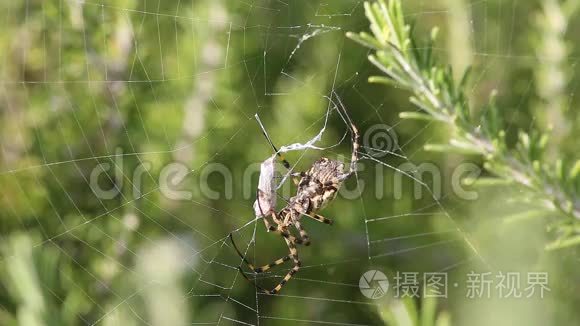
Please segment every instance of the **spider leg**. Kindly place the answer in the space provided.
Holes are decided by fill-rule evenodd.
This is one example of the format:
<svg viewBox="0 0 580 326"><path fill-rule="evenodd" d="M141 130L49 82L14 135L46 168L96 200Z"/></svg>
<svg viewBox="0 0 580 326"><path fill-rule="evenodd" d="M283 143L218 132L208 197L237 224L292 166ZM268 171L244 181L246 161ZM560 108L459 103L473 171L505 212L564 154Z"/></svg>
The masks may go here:
<svg viewBox="0 0 580 326"><path fill-rule="evenodd" d="M313 203L311 199L306 210L304 211L299 211L300 214L308 217L317 221L326 224L331 225L333 224L333 220L329 219L314 212L313 211ZM328 188L332 188L337 189L332 185L325 185L325 190Z"/></svg>
<svg viewBox="0 0 580 326"><path fill-rule="evenodd" d="M314 214L310 213L310 214L303 212L301 212L301 214L317 221L323 223L330 225L334 224L333 223L333 220L327 218L318 214Z"/></svg>
<svg viewBox="0 0 580 326"><path fill-rule="evenodd" d="M360 137L358 129L352 121L348 114L344 105L338 95L333 91L339 105L337 105L337 111L345 123L348 124L348 127L351 134L352 150L352 155L349 170L342 178L343 180L356 172L356 165L359 159L358 155L360 146Z"/></svg>
<svg viewBox="0 0 580 326"><path fill-rule="evenodd" d="M301 265L301 263L298 257L296 248L294 244L290 240L285 238L287 244L289 249L290 254L277 260L272 263L256 268L250 263L248 261L241 253L234 242L232 234L230 233L230 238L235 250L246 264L256 273L262 273L268 270L273 267L280 265L289 260L292 259L294 263L294 266L287 274L278 285L271 290L267 290L259 286L252 280L248 277L241 267L237 267L243 277L255 286L259 290L264 293L269 294L274 294L278 293L281 289L288 281L293 275L297 273Z"/></svg>
<svg viewBox="0 0 580 326"><path fill-rule="evenodd" d="M230 232L229 236L233 246L235 250L241 258L243 262L247 264L251 269L255 271L255 269L253 265L245 258L237 247L233 239L233 235ZM264 289L257 285L254 281L250 280L243 270L242 270L241 266L238 266L238 269L241 275L249 282L253 284L256 288L262 292L268 291Z"/></svg>
<svg viewBox="0 0 580 326"><path fill-rule="evenodd" d="M310 244L310 238L308 234L303 227L300 222L301 221L295 220L294 219L293 223L296 228L299 232L300 234L300 238L305 246L309 246Z"/></svg>
<svg viewBox="0 0 580 326"><path fill-rule="evenodd" d="M272 295L278 293L281 289L291 278L295 274L299 271L301 264L297 254L297 250L295 246L292 242L285 238L287 244L289 248L290 254L289 256L292 257L294 264L293 268L289 271L281 281L271 290L267 290L261 289L264 293Z"/></svg>
<svg viewBox="0 0 580 326"><path fill-rule="evenodd" d="M231 233L230 232L229 237L231 242L235 250L243 261L245 263L253 270L254 268L252 264L248 261L238 248L233 238L233 234Z"/></svg>
<svg viewBox="0 0 580 326"><path fill-rule="evenodd" d="M252 280L248 277L242 269L241 267L238 267L238 269L241 275L257 289L261 292L264 293L267 291L258 285Z"/></svg>
<svg viewBox="0 0 580 326"><path fill-rule="evenodd" d="M301 178L305 176L307 174L304 172L292 172L292 168L290 164L285 158L282 154L277 151L276 147L273 147L280 160L281 161L283 166L290 172L289 174L292 178L292 180L295 185L299 185Z"/></svg>
<svg viewBox="0 0 580 326"><path fill-rule="evenodd" d="M254 268L253 269L254 272L257 273L261 273L265 272L274 267L282 264L290 260L292 257L291 255L287 255L269 264L264 265L260 267Z"/></svg>
<svg viewBox="0 0 580 326"><path fill-rule="evenodd" d="M352 134L352 152L351 161L349 169L348 175L353 175L356 171L356 165L359 159L358 154L359 149L360 145L360 136L357 128L352 122L349 117L348 119L349 123L350 123L350 127Z"/></svg>
<svg viewBox="0 0 580 326"><path fill-rule="evenodd" d="M269 232L273 232L278 234L294 243L301 244L303 243L302 239L297 238L290 234L289 232L279 225L276 227L268 220L262 209L259 198L260 188L257 191L257 201L259 210L265 224L266 230ZM270 215L274 221L279 221L278 215L274 211L270 211Z"/></svg>
<svg viewBox="0 0 580 326"><path fill-rule="evenodd" d="M292 235L283 227L279 225L280 226L276 227L269 222L266 218L262 219L264 220L265 225L268 232L273 232L296 244L303 244L303 240ZM271 212L271 215L276 221L277 217L275 212Z"/></svg>
<svg viewBox="0 0 580 326"><path fill-rule="evenodd" d="M291 170L291 166L290 164L285 158L282 153L279 152L279 151L269 136L266 132L263 126L259 120L258 121L262 129L262 132L268 142L274 150L275 154L276 154L283 165L286 169Z"/></svg>
<svg viewBox="0 0 580 326"><path fill-rule="evenodd" d="M287 161L283 154L279 151L267 133L259 118L257 118L263 134L266 139L270 145L273 149L278 158L282 164L287 170L291 172L290 174L292 177L293 182L297 185L300 183L300 178L307 174L305 172L292 172L292 170L291 164Z"/></svg>
<svg viewBox="0 0 580 326"><path fill-rule="evenodd" d="M299 184L300 186L300 181L307 175L306 172L293 172L295 173L291 173L290 175L292 178L294 184L298 186Z"/></svg>
<svg viewBox="0 0 580 326"><path fill-rule="evenodd" d="M247 260L238 248L233 239L233 237L231 233L230 236L229 236L234 248L243 261L243 262L247 264L250 269L256 273L262 273L278 265L280 265L289 260L292 258L290 255L285 256L271 263L257 268Z"/></svg>
<svg viewBox="0 0 580 326"><path fill-rule="evenodd" d="M282 236L286 240L288 240L294 244L302 244L304 243L303 240L292 235L286 230L281 226L278 226L278 228L272 231Z"/></svg>

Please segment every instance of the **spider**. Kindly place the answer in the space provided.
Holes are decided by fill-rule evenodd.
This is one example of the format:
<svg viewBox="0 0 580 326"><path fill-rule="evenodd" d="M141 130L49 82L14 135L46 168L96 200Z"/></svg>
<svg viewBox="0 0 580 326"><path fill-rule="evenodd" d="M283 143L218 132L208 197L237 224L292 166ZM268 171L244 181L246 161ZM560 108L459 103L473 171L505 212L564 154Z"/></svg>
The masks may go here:
<svg viewBox="0 0 580 326"><path fill-rule="evenodd" d="M359 134L357 129L348 116L345 110L344 115L339 111L343 119L349 126L352 144L352 156L348 171L344 171L344 163L324 157L318 158L306 172L290 173L297 188L296 195L287 200L287 205L277 212L272 208L268 211L263 211L260 202L267 195L258 188L256 201L267 231L276 233L284 238L289 250L289 254L269 264L257 268L247 260L241 253L233 240L232 233L230 236L234 249L251 270L256 273L263 273L292 259L293 267L277 285L270 290L263 289L254 283L255 287L262 292L268 294L277 294L282 288L299 270L301 266L301 262L298 256L296 245L310 245L310 237L300 222L302 215L332 226L333 221L317 213L324 208L335 198L338 191L345 180L356 172L356 165L358 160ZM290 164L277 149L267 135L264 133L270 144L277 154L284 167L291 172ZM291 226L299 231L299 236L292 235L290 231ZM238 267L241 273L248 281L252 282L246 275L240 267ZM272 222L267 219L271 216Z"/></svg>

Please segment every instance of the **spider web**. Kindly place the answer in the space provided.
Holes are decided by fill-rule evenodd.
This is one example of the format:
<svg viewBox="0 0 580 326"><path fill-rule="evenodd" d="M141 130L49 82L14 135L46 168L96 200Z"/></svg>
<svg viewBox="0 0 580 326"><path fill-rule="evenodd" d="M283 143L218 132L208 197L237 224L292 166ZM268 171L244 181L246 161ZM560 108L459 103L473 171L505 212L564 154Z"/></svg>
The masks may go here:
<svg viewBox="0 0 580 326"><path fill-rule="evenodd" d="M445 208L446 196L438 197L427 183L398 165L422 160L420 149L431 126L414 127L412 135L403 131L407 126L388 109L389 99L367 91L366 76L375 72L366 61L366 53L344 38L345 31L358 31L368 25L362 16L362 1L305 2L238 0L232 2L146 1L142 2L74 1L25 2L23 8L11 7L5 14L6 26L12 26L15 17L25 19L20 32L37 45L21 48L22 63L14 73L5 59L1 92L8 112L14 115L14 143L34 143L16 150L2 145L4 156L15 151L25 158L3 168L0 177L15 195L4 194L5 215L15 218L16 230L37 232L28 248L39 254L54 249L63 265L70 265L80 276L63 270L60 276L92 307L76 317L85 324L115 324L130 320L138 324L155 324L164 317L190 324L240 324L307 323L353 325L376 323L379 303L362 297L357 286L361 274L370 269L395 270L449 271L474 262L486 265L457 214ZM289 157L292 164L303 169L320 155L350 157L346 125L331 109L330 95L334 92L347 99L345 107L363 134L373 125L390 125L398 135L399 147L385 149L376 144L362 146L360 165L366 167L346 184L357 189L355 199L336 198L325 215L335 220L334 227L305 222L314 244L310 247L298 247L303 266L277 296L261 294L240 275L238 267L246 267L228 242L228 233L233 233L247 257L260 266L286 254L281 239L266 233L260 220L253 217L253 198L212 200L199 195L177 203L162 196L156 168L143 171L145 189L135 197L131 190L137 186L132 175L134 166L167 163L172 160L188 163L187 177L198 178L206 167L238 158L246 164L263 161L272 154L252 115L268 116L268 130L281 145L306 141L318 133L329 112L333 128L323 136L324 150L308 150ZM90 171L101 163L109 163L114 171L103 174L120 192L115 202L94 195L88 204L82 195L90 186ZM387 176L403 175L405 199L391 205L392 198L372 198L373 180L383 180ZM40 288L47 302L64 305L63 288L40 278ZM447 11L434 9L420 1L410 6L408 17L445 17ZM496 54L477 50L477 58L490 59L478 80L494 69L494 59L520 58L512 53ZM261 284L276 284L289 269L285 266L255 278ZM304 95L320 111L292 111L293 98ZM246 82L238 94L220 94L229 77ZM299 126L284 125L284 115L303 114ZM413 200L409 185L419 184L426 196ZM83 45L77 56L63 56L68 46ZM22 257L22 252L4 256L3 266ZM26 63L32 56L42 68L36 71ZM98 56L120 57L119 62L99 61ZM487 0L468 4L487 10ZM12 92L17 92L24 103L9 100ZM98 264L87 260L83 254L98 257ZM104 38L95 26L110 29ZM236 164L230 168L239 174L242 165ZM22 208L13 196L29 204ZM48 123L39 113L50 114ZM310 67L326 62L323 69ZM132 107L130 118L123 110ZM115 179L120 175L124 182L122 186ZM304 18L294 12L304 9ZM161 121L154 130L152 120ZM253 148L246 148L250 136ZM106 44L113 39L119 44Z"/></svg>

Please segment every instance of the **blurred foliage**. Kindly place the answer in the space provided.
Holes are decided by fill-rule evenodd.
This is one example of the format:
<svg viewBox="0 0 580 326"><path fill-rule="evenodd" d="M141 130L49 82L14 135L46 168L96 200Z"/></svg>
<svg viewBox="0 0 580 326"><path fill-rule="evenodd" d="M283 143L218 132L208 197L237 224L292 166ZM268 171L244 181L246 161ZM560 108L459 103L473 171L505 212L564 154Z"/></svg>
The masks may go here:
<svg viewBox="0 0 580 326"><path fill-rule="evenodd" d="M499 324L574 324L580 321L576 245L551 252L542 249L550 240L556 248L576 241L579 186L576 139L579 133L575 91L579 84L574 62L578 22L573 15L566 15L566 31L547 29L549 10L573 10L572 1L544 6L542 1L405 1L403 9L396 8L397 27L384 39L400 43L386 50L382 29L361 40L383 50L373 59L380 67L394 69L389 63L411 62L428 84L414 95L414 102L431 115L411 111L406 89L416 90L407 73L396 66L397 89L365 83L368 78L382 73L367 61L368 50L345 38L346 31L359 31L369 24L360 1L198 1L104 0L96 1L4 1L0 5L0 186L0 325L143 325L210 323L289 324L314 322L372 324L388 323L389 304L364 298L357 287L361 274L372 268L386 271L448 271L450 280L461 280L470 270L549 271L551 292L544 300L467 300L463 288L449 288L449 297L436 302L405 300L406 309L393 308L397 315L425 316L420 325L485 324L490 315ZM344 187L352 192L359 185L361 198L338 197L322 214L335 220L333 227L305 222L313 243L299 251L305 266L277 297L260 295L238 273L239 258L225 240L228 233L250 223L259 163L272 154L253 117L258 112L276 145L308 140L321 129L328 102L324 96L335 88L363 135L377 125L392 125L402 151L379 158L386 166L368 158L361 162L358 180L350 179ZM535 129L547 131L538 109L551 98L541 81L553 81L560 77L558 106L565 104L566 135L553 144ZM430 162L442 171L443 186L432 180L421 180L431 187L441 186L442 196L436 201L426 189L417 197L415 180L405 177L400 197L394 185L401 174L394 169L409 161ZM250 259L262 265L286 253L281 239L266 233L259 221L235 232L242 245L248 245L255 228L257 242L248 251ZM461 162L485 166L490 171L474 182L493 186L480 188L478 201L464 201L453 193L452 172ZM163 194L159 180L169 163L187 167L184 180L170 190L190 190L191 198L173 201ZM350 157L350 144L346 141L328 150L289 154L288 159L304 171L319 155ZM459 83L442 59L454 64L460 50L473 56L458 65L474 64L469 83ZM495 152L484 151L484 158L471 155L473 146L463 146L473 131L486 137ZM323 140L325 146L337 143L346 132L345 124L333 114ZM565 49L557 61L544 66L547 37L556 37ZM529 207L538 207L546 197L562 211L548 220ZM383 14L366 7L375 29L384 27ZM444 51L430 36L432 26L440 26L439 37L448 45ZM524 166L528 191L516 186L520 164ZM271 284L287 271L282 269L259 280L260 284ZM109 190L110 197L97 196L90 184L95 176L100 188ZM426 48L407 43L414 35L427 42ZM444 125L398 118L443 119ZM451 144L459 153L448 153L447 136L460 137ZM424 152L424 144L434 144L444 152ZM221 174L214 170L231 172L231 190ZM530 189L539 191L521 202ZM491 174L512 182L500 183ZM470 27L457 34L456 26Z"/></svg>
<svg viewBox="0 0 580 326"><path fill-rule="evenodd" d="M379 312L386 324L398 326L447 326L451 325L450 317L447 311L437 312L437 298L421 298L421 308L420 310L413 299L407 297L402 299L394 299L388 300L380 305Z"/></svg>

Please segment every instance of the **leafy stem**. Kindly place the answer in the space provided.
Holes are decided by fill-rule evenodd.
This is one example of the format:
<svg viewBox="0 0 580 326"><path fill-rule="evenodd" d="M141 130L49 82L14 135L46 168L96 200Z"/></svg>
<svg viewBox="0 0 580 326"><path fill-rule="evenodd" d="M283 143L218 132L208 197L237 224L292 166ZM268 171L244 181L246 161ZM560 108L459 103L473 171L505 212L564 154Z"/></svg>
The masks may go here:
<svg viewBox="0 0 580 326"><path fill-rule="evenodd" d="M577 224L580 220L580 161L557 160L554 164L544 158L549 136L534 129L528 132L520 131L515 145L509 147L506 141L506 135L499 109L496 104L496 92L491 94L488 104L481 109L477 115L471 113L466 93L470 70L466 70L459 82L454 80L451 66L440 64L433 54L433 45L437 38L438 28L433 28L425 44L419 46L412 34L411 27L405 23L400 0L379 0L373 3L365 2L365 13L370 22L370 28L372 35L365 32L357 33L347 33L348 37L375 51L369 57L370 62L380 69L386 76L376 76L369 78L370 82L387 84L406 89L412 93L410 100L419 110L415 112L401 112L400 118L436 121L441 122L451 127L453 132L448 144L428 144L426 150L480 154L485 160L484 168L495 177L475 179L475 182L504 184L509 183L523 187L524 200L542 203L540 209L546 212L545 216L554 215Z"/></svg>

